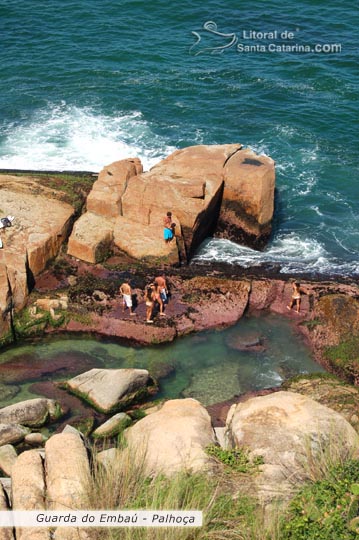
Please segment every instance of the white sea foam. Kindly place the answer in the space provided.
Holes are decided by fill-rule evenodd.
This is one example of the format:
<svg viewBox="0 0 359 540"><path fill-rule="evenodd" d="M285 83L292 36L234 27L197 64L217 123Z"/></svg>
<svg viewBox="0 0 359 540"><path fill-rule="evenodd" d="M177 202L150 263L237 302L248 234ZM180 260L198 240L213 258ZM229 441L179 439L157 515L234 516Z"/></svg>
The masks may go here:
<svg viewBox="0 0 359 540"><path fill-rule="evenodd" d="M354 275L359 274L359 262L355 261L341 264L334 260L320 243L314 238L302 238L296 233L278 235L265 251L257 251L247 247L238 245L228 240L216 239L211 239L203 243L193 259L193 263L210 262L222 262L241 266L245 268L254 267L264 264L276 264L280 266L280 273L288 273L299 272L324 274L331 273Z"/></svg>
<svg viewBox="0 0 359 540"><path fill-rule="evenodd" d="M99 114L90 108L80 108L63 104L59 106L51 106L45 110L38 111L29 121L18 126L6 126L5 136L1 146L0 168L32 169L37 170L88 170L97 172L105 165L117 160L129 157L139 157L143 164L145 171L176 149L167 145L164 140L153 132L150 126L143 118L140 112L135 112L110 116Z"/></svg>

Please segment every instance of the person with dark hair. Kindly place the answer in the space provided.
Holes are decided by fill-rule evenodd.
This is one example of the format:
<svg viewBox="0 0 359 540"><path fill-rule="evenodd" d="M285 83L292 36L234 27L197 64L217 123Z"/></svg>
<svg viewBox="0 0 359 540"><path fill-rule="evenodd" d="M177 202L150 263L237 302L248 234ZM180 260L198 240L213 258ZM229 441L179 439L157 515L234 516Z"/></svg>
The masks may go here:
<svg viewBox="0 0 359 540"><path fill-rule="evenodd" d="M174 236L174 229L175 225L172 221L172 212L168 211L164 219L164 239L166 243L171 242Z"/></svg>
<svg viewBox="0 0 359 540"><path fill-rule="evenodd" d="M132 316L137 314L133 312L133 308L132 295L131 287L128 281L126 281L120 286L119 291L122 295L123 303L123 308L122 310L124 314L124 312L127 306L129 309L131 317Z"/></svg>
<svg viewBox="0 0 359 540"><path fill-rule="evenodd" d="M296 305L296 313L298 313L299 315L301 300L301 293L303 292L300 287L300 283L295 281L292 285L293 290L292 292L292 296L289 304L287 307L288 310L291 310L293 307L295 303Z"/></svg>
<svg viewBox="0 0 359 540"><path fill-rule="evenodd" d="M166 280L164 275L163 274L161 275L156 277L154 281L159 287L162 301L164 304L168 303L168 290Z"/></svg>
<svg viewBox="0 0 359 540"><path fill-rule="evenodd" d="M12 225L12 223L15 218L14 216L9 215L5 217L0 219L0 230L5 232L6 228L11 227ZM0 249L3 248L3 242L1 238L0 239Z"/></svg>
<svg viewBox="0 0 359 540"><path fill-rule="evenodd" d="M153 292L154 302L158 304L159 306L160 312L160 316L165 316L164 309L164 305L161 294L161 288L156 281L153 285Z"/></svg>
<svg viewBox="0 0 359 540"><path fill-rule="evenodd" d="M152 316L155 300L154 289L152 285L151 285L147 287L145 296L146 312L146 323L153 323Z"/></svg>

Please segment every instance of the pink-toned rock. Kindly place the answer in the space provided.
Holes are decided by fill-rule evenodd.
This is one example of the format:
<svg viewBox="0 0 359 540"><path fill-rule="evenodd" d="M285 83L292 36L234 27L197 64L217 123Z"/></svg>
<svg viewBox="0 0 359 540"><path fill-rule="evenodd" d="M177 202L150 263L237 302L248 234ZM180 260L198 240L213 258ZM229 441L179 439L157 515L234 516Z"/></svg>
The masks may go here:
<svg viewBox="0 0 359 540"><path fill-rule="evenodd" d="M283 291L285 286L285 282L277 280L253 280L251 284L251 289L249 299L249 310L259 311L265 309L269 309L279 296L283 303Z"/></svg>
<svg viewBox="0 0 359 540"><path fill-rule="evenodd" d="M201 242L215 227L221 201L223 186L223 167L227 159L242 146L236 144L231 145L216 145L210 146L200 145L178 150L147 172L130 179L122 199L122 208L123 216L131 220L144 225L149 223L151 214L155 211L164 213L171 210L178 218L177 224L181 226L187 257L190 257Z"/></svg>
<svg viewBox="0 0 359 540"><path fill-rule="evenodd" d="M138 158L133 158L115 162L105 167L99 174L98 179L94 184L92 190L87 199L87 211L106 217L116 217L122 214L121 202L121 198L125 191L128 179L142 172L142 164Z"/></svg>
<svg viewBox="0 0 359 540"><path fill-rule="evenodd" d="M12 498L14 510L28 510L26 511L37 510L42 511L46 509L45 498L45 477L42 457L37 450L32 450L21 453L16 460L12 468ZM50 530L46 528L16 528L16 538L20 540L50 540Z"/></svg>
<svg viewBox="0 0 359 540"><path fill-rule="evenodd" d="M271 229L271 223L274 207L275 174L274 161L268 157L263 155L259 156L249 148L239 150L232 155L225 164L223 176L224 180L224 189L220 215L216 234L221 237L226 238L255 247L262 247L268 239Z"/></svg>
<svg viewBox="0 0 359 540"><path fill-rule="evenodd" d="M186 282L186 294L192 309L190 314L186 314L193 322L193 330L198 331L209 328L235 324L242 316L248 304L248 299L250 288L250 282L244 281L225 280L211 277L202 277L198 276ZM180 327L187 329L188 325L182 316Z"/></svg>
<svg viewBox="0 0 359 540"><path fill-rule="evenodd" d="M137 323L131 320L120 319L103 316L93 315L90 323L84 323L77 321L71 321L66 325L66 330L73 332L97 332L102 335L107 336L114 336L119 337L142 344L148 344L170 342L176 337L176 329L171 326L158 326L154 324L148 326L145 321Z"/></svg>
<svg viewBox="0 0 359 540"><path fill-rule="evenodd" d="M0 335L2 336L8 333L10 329L10 324L9 311L11 304L11 294L8 277L6 265L4 264L0 264L0 313L4 315L0 317Z"/></svg>
<svg viewBox="0 0 359 540"><path fill-rule="evenodd" d="M219 227L219 234L238 241L262 244L269 234L273 210L274 188L274 161L264 156L258 156L249 149L243 150L241 144L199 145L178 150L143 174L139 160L131 159L116 162L104 168L87 199L87 213L78 221L70 238L68 253L91 263L102 259L95 254L98 245L111 243L111 232L115 227L114 242L118 248L135 258L177 265L179 261L188 261L200 243L216 229L224 190L225 196ZM171 245L171 255L163 241L163 219L167 211L171 211L173 220L176 225L176 244ZM101 229L100 220L90 215L97 215L110 221L105 234ZM114 227L110 219L117 219Z"/></svg>
<svg viewBox="0 0 359 540"><path fill-rule="evenodd" d="M27 273L27 257L26 252L22 251L17 252L12 250L6 251L3 248L0 252L0 265L6 268L7 277L4 280L4 286L7 287L10 293L13 304L17 309L21 309L25 305L28 294Z"/></svg>
<svg viewBox="0 0 359 540"><path fill-rule="evenodd" d="M0 250L0 266L5 266L14 305L16 309L22 308L25 304L28 292L27 286L29 269L33 276L38 275L45 267L48 261L57 254L62 243L67 238L74 210L70 205L54 197L54 190L43 187L31 178L6 175L2 175L0 179L0 206L4 215L9 214L16 216L12 226L2 230L3 249ZM4 272L2 272L2 281L4 281Z"/></svg>
<svg viewBox="0 0 359 540"><path fill-rule="evenodd" d="M149 263L156 263L159 259L163 262L173 266L179 264L179 254L175 238L171 242L165 243L163 236L163 225L151 225L143 226L121 216L116 219L114 231L114 243L120 250L137 259L145 260Z"/></svg>
<svg viewBox="0 0 359 540"><path fill-rule="evenodd" d="M68 254L90 263L97 263L104 259L111 245L113 237L114 220L105 218L94 213L88 212L80 217L75 224L68 243Z"/></svg>

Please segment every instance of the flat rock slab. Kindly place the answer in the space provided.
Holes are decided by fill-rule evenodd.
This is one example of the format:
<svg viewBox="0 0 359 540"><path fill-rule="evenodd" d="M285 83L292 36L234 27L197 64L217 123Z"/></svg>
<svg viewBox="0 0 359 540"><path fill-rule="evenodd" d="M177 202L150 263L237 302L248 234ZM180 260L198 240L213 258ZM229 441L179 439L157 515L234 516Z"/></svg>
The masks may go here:
<svg viewBox="0 0 359 540"><path fill-rule="evenodd" d="M154 384L151 379L147 370L139 369L93 369L66 382L66 388L90 403L93 407L102 412L109 413L130 404L141 396L146 397L149 393L149 385Z"/></svg>
<svg viewBox="0 0 359 540"><path fill-rule="evenodd" d="M15 355L12 359L0 364L0 381L5 384L0 384L0 391L2 396L2 388L6 392L4 400L8 394L8 399L11 399L19 390L17 386L9 386L10 384L17 383L21 384L25 382L40 380L62 376L65 377L75 375L80 372L90 369L95 366L95 362L90 356L78 351L71 351L64 353L58 353L51 356L51 358L43 358L39 357L34 354L29 354Z"/></svg>
<svg viewBox="0 0 359 540"><path fill-rule="evenodd" d="M43 425L47 422L57 420L62 414L61 405L56 401L44 398L36 398L24 401L0 409L0 423L6 423L10 424L15 423L33 427L39 427Z"/></svg>
<svg viewBox="0 0 359 540"><path fill-rule="evenodd" d="M35 277L45 268L48 260L57 255L61 245L67 237L71 224L71 218L74 213L73 207L60 200L61 193L40 185L35 179L24 176L0 175L0 205L3 215L10 214L16 216L12 226L3 232L4 249L0 250L0 262L6 269L6 274L1 280L1 288L6 291L10 282L12 300L15 307L20 308L24 306L28 292L27 286L28 268ZM3 311L6 306L4 302L0 302L0 307Z"/></svg>

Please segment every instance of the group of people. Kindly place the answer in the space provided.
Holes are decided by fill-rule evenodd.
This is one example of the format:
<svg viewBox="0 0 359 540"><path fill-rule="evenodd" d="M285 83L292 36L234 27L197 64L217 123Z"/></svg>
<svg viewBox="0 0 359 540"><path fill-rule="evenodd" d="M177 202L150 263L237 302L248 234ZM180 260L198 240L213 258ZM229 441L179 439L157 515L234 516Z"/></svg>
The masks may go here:
<svg viewBox="0 0 359 540"><path fill-rule="evenodd" d="M149 284L146 288L145 294L146 316L146 323L153 324L153 316L157 308L160 316L165 316L164 307L168 302L168 290L165 277L162 275L156 277L153 283ZM126 281L120 286L119 291L122 296L122 309L124 314L126 308L128 308L131 316L136 315L133 308L132 290L128 281Z"/></svg>

